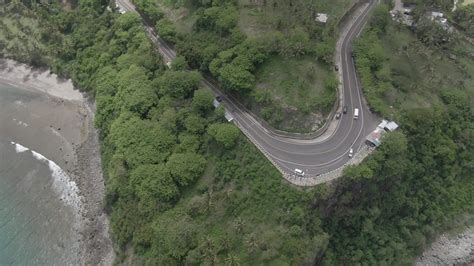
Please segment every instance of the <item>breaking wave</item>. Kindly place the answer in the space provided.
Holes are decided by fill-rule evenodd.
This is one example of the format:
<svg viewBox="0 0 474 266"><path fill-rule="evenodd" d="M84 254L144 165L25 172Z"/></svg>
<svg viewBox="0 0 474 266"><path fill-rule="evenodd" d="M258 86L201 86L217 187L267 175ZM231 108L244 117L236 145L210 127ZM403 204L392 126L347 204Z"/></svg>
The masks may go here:
<svg viewBox="0 0 474 266"><path fill-rule="evenodd" d="M14 145L15 145L15 149L17 153L19 153L24 152L29 150L29 149L25 147L20 144L13 142L10 143Z"/></svg>
<svg viewBox="0 0 474 266"><path fill-rule="evenodd" d="M55 162L47 158L41 154L19 144L12 141L11 144L15 145L15 149L17 153L24 152L30 150L34 158L47 163L52 173L53 181L53 189L60 195L60 199L66 204L72 207L79 212L82 207L82 198L79 193L79 190L76 183L72 180L70 178Z"/></svg>

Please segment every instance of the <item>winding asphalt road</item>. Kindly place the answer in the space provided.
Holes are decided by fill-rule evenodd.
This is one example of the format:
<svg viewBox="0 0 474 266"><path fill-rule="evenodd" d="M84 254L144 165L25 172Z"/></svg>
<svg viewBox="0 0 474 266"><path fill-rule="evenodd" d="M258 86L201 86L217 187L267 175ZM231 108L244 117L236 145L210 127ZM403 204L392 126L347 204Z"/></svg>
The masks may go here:
<svg viewBox="0 0 474 266"><path fill-rule="evenodd" d="M271 130L266 128L256 120L244 106L234 99L224 94L218 86L212 80L204 79L202 84L211 89L216 95L220 95L224 100L226 108L232 115L236 124L243 132L286 177L294 175L295 169L301 169L306 173L305 178L317 179L320 175L330 172L343 166L350 160L348 154L351 147L356 154L364 146L365 138L376 126L377 117L370 112L363 98L362 90L356 75L355 66L351 54L353 40L359 35L367 21L372 8L377 4L377 0L371 0L357 17L353 19L348 29L340 37L342 41L340 52L340 70L342 74L343 88L341 92L342 104L348 108L347 114L342 115L341 119L329 121L333 125L331 132L327 132L321 136L311 140L303 139L288 138L272 134ZM176 52L154 32L153 28L144 21L145 27L151 39L156 45L159 51L168 63L176 57ZM117 0L118 4L128 11L135 11L135 7L127 0ZM359 108L359 119L353 119L354 108Z"/></svg>

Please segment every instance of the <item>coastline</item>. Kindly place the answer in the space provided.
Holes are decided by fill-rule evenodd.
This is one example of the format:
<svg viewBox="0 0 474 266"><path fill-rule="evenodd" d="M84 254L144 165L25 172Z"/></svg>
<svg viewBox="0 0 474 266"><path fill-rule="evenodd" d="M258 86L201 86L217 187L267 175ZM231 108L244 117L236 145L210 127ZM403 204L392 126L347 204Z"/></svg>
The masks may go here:
<svg viewBox="0 0 474 266"><path fill-rule="evenodd" d="M423 254L416 259L413 264L414 266L435 265L472 265L474 262L474 227L467 227L461 234L451 234L447 233L443 234L427 249L423 253Z"/></svg>
<svg viewBox="0 0 474 266"><path fill-rule="evenodd" d="M93 125L94 111L94 103L84 95L74 88L71 80L60 79L57 75L50 73L49 69L39 69L7 59L0 59L0 83L7 84L20 90L26 90L40 95L37 100L16 103L20 108L12 115L13 119L2 121L3 126L0 130L8 136L12 136L12 141L26 146L50 159L66 172L72 181L77 185L81 201L81 207L76 207L79 217L80 226L77 230L80 237L79 241L81 264L90 265L112 265L115 256L109 234L108 218L103 209L103 202L105 189L101 166L98 133Z"/></svg>

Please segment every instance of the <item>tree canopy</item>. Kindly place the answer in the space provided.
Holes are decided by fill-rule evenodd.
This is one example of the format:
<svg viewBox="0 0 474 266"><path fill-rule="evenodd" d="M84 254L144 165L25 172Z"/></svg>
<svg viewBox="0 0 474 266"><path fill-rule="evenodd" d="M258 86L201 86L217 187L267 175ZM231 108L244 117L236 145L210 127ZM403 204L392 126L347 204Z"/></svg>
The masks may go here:
<svg viewBox="0 0 474 266"><path fill-rule="evenodd" d="M236 140L239 135L239 131L237 127L231 124L213 124L209 126L208 133L217 141L223 145L228 148L232 147L235 143Z"/></svg>
<svg viewBox="0 0 474 266"><path fill-rule="evenodd" d="M166 165L170 170L171 174L176 182L180 185L184 186L188 185L202 175L206 164L206 161L204 157L198 154L192 153L174 153L168 160Z"/></svg>
<svg viewBox="0 0 474 266"><path fill-rule="evenodd" d="M158 86L161 94L168 95L172 96L176 98L187 98L191 96L194 90L198 88L201 79L201 75L197 72L189 72L181 70L179 71L167 71L159 78L158 82Z"/></svg>

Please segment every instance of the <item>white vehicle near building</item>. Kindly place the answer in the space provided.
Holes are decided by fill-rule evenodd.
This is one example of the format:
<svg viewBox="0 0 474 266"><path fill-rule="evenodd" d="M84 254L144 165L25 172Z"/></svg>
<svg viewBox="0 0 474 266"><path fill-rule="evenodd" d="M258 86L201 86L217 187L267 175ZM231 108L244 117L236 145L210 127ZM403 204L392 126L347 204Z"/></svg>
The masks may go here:
<svg viewBox="0 0 474 266"><path fill-rule="evenodd" d="M297 176L304 177L305 174L304 171L300 170L302 169L297 169L297 167L294 171Z"/></svg>

